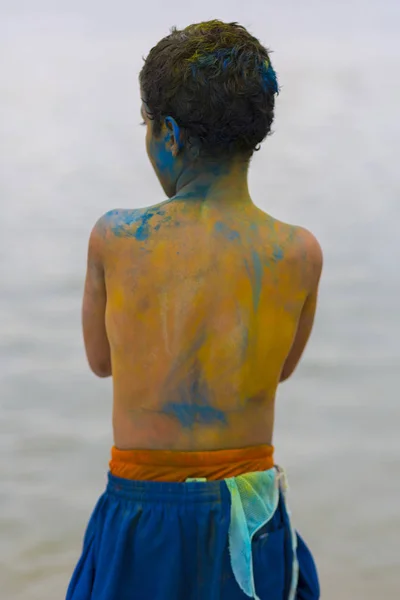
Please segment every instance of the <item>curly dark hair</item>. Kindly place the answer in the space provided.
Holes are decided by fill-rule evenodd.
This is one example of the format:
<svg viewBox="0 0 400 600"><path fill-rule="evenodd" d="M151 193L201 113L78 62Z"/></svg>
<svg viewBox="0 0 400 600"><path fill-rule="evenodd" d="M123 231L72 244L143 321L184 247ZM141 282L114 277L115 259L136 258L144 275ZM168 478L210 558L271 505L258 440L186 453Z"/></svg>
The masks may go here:
<svg viewBox="0 0 400 600"><path fill-rule="evenodd" d="M146 105L149 118L153 121L153 131L156 136L160 134L163 119L167 116L173 117L184 132L186 141L191 145L197 147L201 156L218 157L240 155L251 155L270 132L274 116L275 96L279 91L276 75L271 63L268 50L239 23L224 23L218 20L191 25L182 30L172 28L171 33L151 49L139 76L142 97Z"/></svg>

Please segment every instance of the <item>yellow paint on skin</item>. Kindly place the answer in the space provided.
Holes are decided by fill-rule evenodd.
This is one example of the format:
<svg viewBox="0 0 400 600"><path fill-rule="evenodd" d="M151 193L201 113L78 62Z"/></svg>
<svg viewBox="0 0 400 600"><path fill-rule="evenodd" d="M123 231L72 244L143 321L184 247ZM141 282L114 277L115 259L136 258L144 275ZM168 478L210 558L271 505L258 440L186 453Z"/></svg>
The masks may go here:
<svg viewBox="0 0 400 600"><path fill-rule="evenodd" d="M188 202L165 205L165 217L171 217L164 225L161 218L159 229L150 232L146 240L136 240L133 230L131 237L113 238L106 271L107 293L107 328L112 355L115 401L118 406L142 408L158 413L157 427L166 443L180 436L176 443L213 447L224 439L220 423L210 426L196 424L190 432L182 431L172 415L162 417L163 406L168 402L176 401L182 381L190 393L190 375L200 380L203 387L195 388L208 397L209 406L226 414L229 427L235 430L235 444L248 439L248 425L245 410L248 402L260 412L253 424L255 443L264 443L268 407L272 406L282 363L291 345L305 292L306 281L290 258L290 228L268 217L253 206L239 210L233 223L226 215L233 213L217 204ZM128 429L130 417L121 410L120 419ZM273 259L277 247L282 249L284 260ZM153 439L153 434L149 432L140 440ZM253 259L257 251L258 263ZM224 227L215 227L222 222Z"/></svg>
<svg viewBox="0 0 400 600"><path fill-rule="evenodd" d="M163 291L161 291L160 296L161 311L162 329L163 337L165 348L169 356L172 355L170 346L169 337L169 325L168 327L169 308L168 295Z"/></svg>
<svg viewBox="0 0 400 600"><path fill-rule="evenodd" d="M118 311L122 311L124 307L124 290L121 288L116 287L111 290L108 295L108 301L112 306L113 310Z"/></svg>

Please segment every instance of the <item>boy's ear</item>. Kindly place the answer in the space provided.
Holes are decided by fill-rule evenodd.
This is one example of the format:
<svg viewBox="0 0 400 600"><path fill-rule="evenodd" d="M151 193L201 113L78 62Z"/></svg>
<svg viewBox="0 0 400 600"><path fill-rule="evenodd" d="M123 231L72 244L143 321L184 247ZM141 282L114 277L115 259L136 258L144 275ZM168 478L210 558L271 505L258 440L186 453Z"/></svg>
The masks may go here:
<svg viewBox="0 0 400 600"><path fill-rule="evenodd" d="M172 153L175 158L182 148L181 137L181 130L179 126L173 117L165 117L165 124L171 136Z"/></svg>

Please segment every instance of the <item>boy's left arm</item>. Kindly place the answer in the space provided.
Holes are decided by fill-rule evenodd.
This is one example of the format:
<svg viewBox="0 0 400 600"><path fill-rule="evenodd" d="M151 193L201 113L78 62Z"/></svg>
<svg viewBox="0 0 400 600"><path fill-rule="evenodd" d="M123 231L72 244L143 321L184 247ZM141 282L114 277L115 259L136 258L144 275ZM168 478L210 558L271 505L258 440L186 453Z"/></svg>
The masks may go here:
<svg viewBox="0 0 400 600"><path fill-rule="evenodd" d="M112 375L110 348L105 326L106 296L106 291L104 271L104 254L105 240L104 229L100 219L91 232L89 243L86 275L82 311L82 321L85 349L90 368L98 377L107 377Z"/></svg>

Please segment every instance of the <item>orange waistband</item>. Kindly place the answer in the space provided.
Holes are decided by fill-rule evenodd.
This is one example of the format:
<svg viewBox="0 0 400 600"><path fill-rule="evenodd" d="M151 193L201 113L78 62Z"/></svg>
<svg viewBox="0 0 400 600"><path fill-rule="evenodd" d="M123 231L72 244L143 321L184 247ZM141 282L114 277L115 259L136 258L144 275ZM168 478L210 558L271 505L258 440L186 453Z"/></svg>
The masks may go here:
<svg viewBox="0 0 400 600"><path fill-rule="evenodd" d="M182 482L189 478L206 478L210 480L218 480L250 472L263 471L272 468L274 464L273 453L275 448L269 444L239 449L220 450L196 452L185 451L145 450L120 450L113 446L111 452L111 459L109 465L111 474L117 477L128 479L173 482Z"/></svg>

